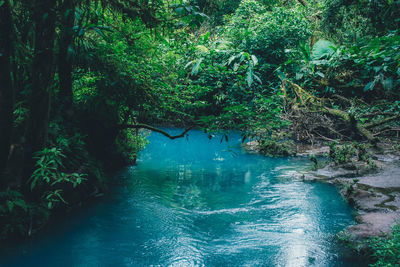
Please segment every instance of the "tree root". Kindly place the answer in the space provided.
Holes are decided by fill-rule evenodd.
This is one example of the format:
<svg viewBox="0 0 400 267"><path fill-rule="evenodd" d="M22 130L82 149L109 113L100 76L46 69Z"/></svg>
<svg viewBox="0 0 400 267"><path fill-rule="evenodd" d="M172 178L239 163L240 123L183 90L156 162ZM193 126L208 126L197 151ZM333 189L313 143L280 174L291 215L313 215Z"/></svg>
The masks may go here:
<svg viewBox="0 0 400 267"><path fill-rule="evenodd" d="M364 124L346 111L329 107L332 100L324 98L317 97L308 92L300 86L288 80L284 80L281 88L285 98L285 103L291 105L284 110L289 110L288 117L298 128L302 128L303 132L316 134L321 138L325 140L332 140L332 138L328 137L331 133L344 139L346 137L350 139L354 138L356 136L373 143L377 142L379 133L374 135L373 129L379 126L381 126L400 119L400 115L392 114L393 116L375 122ZM349 137L342 134L337 135L339 132L331 127L332 123L337 126L337 123L330 121L321 121L321 118L312 120L311 116L317 116L317 114L325 114L332 118L333 117L341 120L345 124L346 132L351 133ZM339 100L347 105L351 104L351 101L341 96L334 96ZM288 100L288 88L293 92L294 98ZM323 128L328 134L327 136L319 131L314 130ZM374 117L367 114L362 117ZM304 119L304 123L300 121Z"/></svg>

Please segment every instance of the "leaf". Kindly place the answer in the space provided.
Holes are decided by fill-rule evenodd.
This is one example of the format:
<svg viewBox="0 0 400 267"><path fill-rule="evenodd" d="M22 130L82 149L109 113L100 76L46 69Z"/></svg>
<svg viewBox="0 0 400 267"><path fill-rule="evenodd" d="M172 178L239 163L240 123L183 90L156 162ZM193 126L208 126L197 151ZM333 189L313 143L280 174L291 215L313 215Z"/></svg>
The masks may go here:
<svg viewBox="0 0 400 267"><path fill-rule="evenodd" d="M85 29L83 28L82 27L79 31L78 36L81 37L85 34Z"/></svg>
<svg viewBox="0 0 400 267"><path fill-rule="evenodd" d="M297 72L296 75L296 80L299 80L303 78L304 74L300 72Z"/></svg>
<svg viewBox="0 0 400 267"><path fill-rule="evenodd" d="M21 207L25 212L27 211L27 207L26 202L22 199L16 199L14 202L15 205Z"/></svg>
<svg viewBox="0 0 400 267"><path fill-rule="evenodd" d="M68 204L68 202L64 200L65 199L61 196L60 192L63 190L56 190L56 192L55 193L64 204Z"/></svg>
<svg viewBox="0 0 400 267"><path fill-rule="evenodd" d="M256 66L258 64L258 60L256 56L255 55L251 55L252 63L253 61L253 66Z"/></svg>
<svg viewBox="0 0 400 267"><path fill-rule="evenodd" d="M79 8L77 8L75 12L75 19L78 21L80 21L82 12L81 12Z"/></svg>
<svg viewBox="0 0 400 267"><path fill-rule="evenodd" d="M184 69L188 68L190 65L194 64L195 61L194 60L189 62L184 66Z"/></svg>
<svg viewBox="0 0 400 267"><path fill-rule="evenodd" d="M253 70L252 68L248 68L248 70L246 74L246 80L249 87L251 87L251 86L253 82Z"/></svg>
<svg viewBox="0 0 400 267"><path fill-rule="evenodd" d="M206 42L209 40L210 35L211 35L209 31L208 31L204 34L203 34L202 38L203 36L203 41Z"/></svg>
<svg viewBox="0 0 400 267"><path fill-rule="evenodd" d="M34 178L32 182L30 187L31 191L33 190L36 185L37 178Z"/></svg>
<svg viewBox="0 0 400 267"><path fill-rule="evenodd" d="M209 51L209 49L203 45L199 45L195 47L201 52L204 53L208 53Z"/></svg>
<svg viewBox="0 0 400 267"><path fill-rule="evenodd" d="M324 58L328 58L332 56L335 52L335 50L336 46L331 42L326 40L320 40L316 42L312 50L312 57L310 57L314 60L318 60Z"/></svg>
<svg viewBox="0 0 400 267"><path fill-rule="evenodd" d="M259 84L262 84L262 81L257 75L253 74L253 76L258 83L259 81Z"/></svg>
<svg viewBox="0 0 400 267"><path fill-rule="evenodd" d="M192 69L191 74L193 76L197 74L200 68L200 64L201 64L204 58L201 58L197 60L195 65L194 65Z"/></svg>
<svg viewBox="0 0 400 267"><path fill-rule="evenodd" d="M307 64L310 60L310 46L308 44L304 43L300 43L299 45L300 51L303 56L303 58Z"/></svg>
<svg viewBox="0 0 400 267"><path fill-rule="evenodd" d="M381 81L381 83L384 89L387 90L392 90L393 88L393 79L390 77L389 77L385 79L382 78Z"/></svg>
<svg viewBox="0 0 400 267"><path fill-rule="evenodd" d="M279 69L278 70L277 68L276 73L279 79L283 80L282 81L286 78L286 74L284 73Z"/></svg>
<svg viewBox="0 0 400 267"><path fill-rule="evenodd" d="M14 206L14 202L13 202L9 200L7 200L7 205L10 213L11 211L12 213Z"/></svg>
<svg viewBox="0 0 400 267"><path fill-rule="evenodd" d="M105 38L106 37L102 30L96 27L95 27L92 29L102 37Z"/></svg>
<svg viewBox="0 0 400 267"><path fill-rule="evenodd" d="M234 55L230 57L228 61L228 65L230 65L232 62L233 61L235 60L236 56ZM399 69L400 71L400 68Z"/></svg>
<svg viewBox="0 0 400 267"><path fill-rule="evenodd" d="M179 15L183 15L185 10L184 7L177 7L175 10L175 12Z"/></svg>
<svg viewBox="0 0 400 267"><path fill-rule="evenodd" d="M363 91L366 92L372 90L373 90L373 89L375 85L375 80L370 82L364 87Z"/></svg>

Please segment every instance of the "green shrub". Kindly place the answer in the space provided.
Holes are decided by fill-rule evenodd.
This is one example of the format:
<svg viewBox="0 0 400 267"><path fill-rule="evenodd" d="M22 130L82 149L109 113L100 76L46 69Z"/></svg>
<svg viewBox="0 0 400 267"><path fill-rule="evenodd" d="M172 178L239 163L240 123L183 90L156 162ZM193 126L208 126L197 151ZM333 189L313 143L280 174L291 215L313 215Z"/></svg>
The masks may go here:
<svg viewBox="0 0 400 267"><path fill-rule="evenodd" d="M53 147L55 148L45 148L35 154L36 164L36 169L29 180L31 190L39 190L42 194L41 198L46 204L49 209L53 207L55 203L62 202L68 204L61 195L62 189L58 188L62 184L71 184L74 188L81 184L86 178L86 174L76 173L67 173L63 172L64 166L63 162L66 158L60 148Z"/></svg>
<svg viewBox="0 0 400 267"><path fill-rule="evenodd" d="M259 58L261 67L267 75L280 64L288 60L284 49L294 48L301 42L307 40L311 32L307 21L303 13L297 9L290 9L279 7L274 7L271 11L267 11L264 7L253 0L244 0L241 4L231 19L230 23L226 27L226 33L229 39L233 42L234 46L255 55Z"/></svg>
<svg viewBox="0 0 400 267"><path fill-rule="evenodd" d="M329 154L329 158L337 165L343 164L351 162L352 156L353 158L356 154L356 150L353 145L349 144L345 144L341 146L338 146L337 142L332 142L329 146L330 149Z"/></svg>
<svg viewBox="0 0 400 267"><path fill-rule="evenodd" d="M293 142L289 141L278 141L269 139L265 139L260 142L260 151L266 155L271 156L291 156L295 155L295 153L293 149Z"/></svg>
<svg viewBox="0 0 400 267"><path fill-rule="evenodd" d="M135 130L129 129L128 130L122 131L119 135L116 141L117 150L118 150L129 163L135 163L138 156L138 154L146 145L149 141L146 139L146 135Z"/></svg>
<svg viewBox="0 0 400 267"><path fill-rule="evenodd" d="M389 267L396 267L400 266L400 225L393 225L392 231L390 235L386 237L376 237L369 240L369 246L372 251L372 255L376 262L370 266L376 267L380 267L384 266Z"/></svg>
<svg viewBox="0 0 400 267"><path fill-rule="evenodd" d="M0 237L4 238L11 235L17 235L26 234L29 223L28 220L30 212L30 206L26 203L22 194L18 191L12 190L9 188L5 191L0 193Z"/></svg>
<svg viewBox="0 0 400 267"><path fill-rule="evenodd" d="M360 162L367 162L369 169L376 169L377 167L376 163L372 160L372 156L370 151L371 145L362 143L356 143L340 145L339 146L337 142L333 142L329 144L330 151L329 152L329 159L335 163L335 165L340 165L348 163L352 163L355 158Z"/></svg>
<svg viewBox="0 0 400 267"><path fill-rule="evenodd" d="M266 155L271 156L281 156L285 157L290 156L294 156L296 153L295 145L293 141L290 140L285 132L275 132L271 135L266 137L261 137L259 141L260 151Z"/></svg>

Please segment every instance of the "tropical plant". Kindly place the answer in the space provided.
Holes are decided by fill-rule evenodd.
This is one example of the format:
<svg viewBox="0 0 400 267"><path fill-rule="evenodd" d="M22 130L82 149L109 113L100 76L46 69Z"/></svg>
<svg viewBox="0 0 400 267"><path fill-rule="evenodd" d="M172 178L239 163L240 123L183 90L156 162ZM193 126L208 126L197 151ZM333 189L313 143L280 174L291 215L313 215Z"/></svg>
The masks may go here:
<svg viewBox="0 0 400 267"><path fill-rule="evenodd" d="M369 248L372 249L372 255L376 262L370 266L376 267L381 266L392 267L399 266L400 258L400 225L395 225L392 228L392 232L388 236L382 237L376 237L369 240Z"/></svg>

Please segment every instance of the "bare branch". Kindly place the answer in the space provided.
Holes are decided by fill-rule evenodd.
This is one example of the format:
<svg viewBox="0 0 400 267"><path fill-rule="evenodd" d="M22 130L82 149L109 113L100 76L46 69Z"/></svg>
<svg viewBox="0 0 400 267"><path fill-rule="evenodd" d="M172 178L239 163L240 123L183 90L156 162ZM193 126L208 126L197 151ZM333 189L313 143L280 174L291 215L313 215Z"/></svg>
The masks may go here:
<svg viewBox="0 0 400 267"><path fill-rule="evenodd" d="M175 139L184 137L190 130L194 128L194 126L192 126L184 130L181 134L173 136L172 136L168 133L158 128L145 124L126 124L122 125L119 125L119 129L121 130L126 129L147 129L156 132L160 133L172 140Z"/></svg>
<svg viewBox="0 0 400 267"><path fill-rule="evenodd" d="M373 128L379 126L380 126L387 123L400 119L400 115L396 115L391 117L375 122L364 125L364 127L370 129L368 128Z"/></svg>

